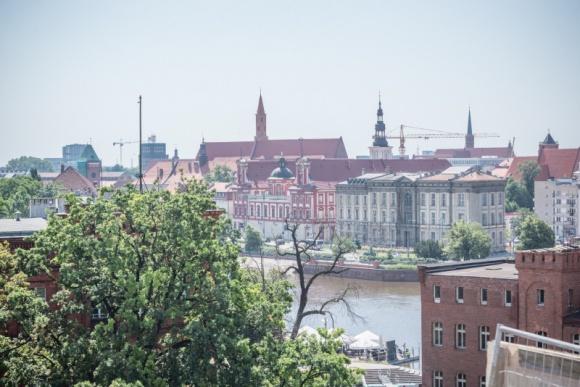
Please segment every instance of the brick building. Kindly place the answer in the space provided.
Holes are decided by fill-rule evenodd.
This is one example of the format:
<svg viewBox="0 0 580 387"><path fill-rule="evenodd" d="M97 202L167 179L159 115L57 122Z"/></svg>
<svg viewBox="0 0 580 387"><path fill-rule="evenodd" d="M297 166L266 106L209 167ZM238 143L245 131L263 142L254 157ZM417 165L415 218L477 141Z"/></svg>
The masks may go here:
<svg viewBox="0 0 580 387"><path fill-rule="evenodd" d="M563 250L551 249L516 252L515 263L497 259L490 259L429 265L419 265L419 279L421 287L423 386L484 386L488 340L494 339L497 323L567 342L580 343L580 248L572 247ZM507 342L511 337L504 337Z"/></svg>

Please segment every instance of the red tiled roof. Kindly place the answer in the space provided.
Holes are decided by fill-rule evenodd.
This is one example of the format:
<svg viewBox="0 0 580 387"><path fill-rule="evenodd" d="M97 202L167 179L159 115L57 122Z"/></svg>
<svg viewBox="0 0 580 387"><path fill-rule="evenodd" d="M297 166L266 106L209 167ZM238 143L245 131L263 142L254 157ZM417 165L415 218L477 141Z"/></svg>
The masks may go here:
<svg viewBox="0 0 580 387"><path fill-rule="evenodd" d="M547 180L547 178L553 178L574 177L573 173L578 170L580 159L580 148L562 149L547 148L543 149L539 157L539 165L547 165L547 170L542 169L542 171L536 180Z"/></svg>
<svg viewBox="0 0 580 387"><path fill-rule="evenodd" d="M434 159L423 160L417 159L406 160L394 159L385 160L377 159L311 159L310 177L315 182L341 182L354 177L362 175L363 168L366 173L383 173L388 169L393 172L424 172L441 171L451 167L450 163L446 160ZM248 162L248 178L252 181L262 181L267 179L272 171L278 167L278 160L252 160ZM287 160L286 165L291 171L295 172L295 160Z"/></svg>
<svg viewBox="0 0 580 387"><path fill-rule="evenodd" d="M210 170L207 165L202 168L199 167L198 162L194 159L179 159L173 167L173 160L156 160L151 162L148 169L144 174L143 180L147 187L152 187L156 180L167 189L172 190L177 187L178 187L181 182L182 172L184 178L189 179L194 178L199 180L203 178L202 173L206 173ZM138 178L134 183L139 184Z"/></svg>
<svg viewBox="0 0 580 387"><path fill-rule="evenodd" d="M238 160L241 156L249 160L254 160L258 159L269 160L277 159L283 153L286 158L298 158L303 154L311 159L316 158L348 158L342 137L331 139L302 139L302 152L300 139L271 140L231 142L205 142L207 158L210 162L217 158ZM195 159L199 161L199 149Z"/></svg>
<svg viewBox="0 0 580 387"><path fill-rule="evenodd" d="M486 156L501 158L507 157L511 156L511 147L493 147L491 148L474 148L452 149L437 149L435 153L435 157L442 158L482 158Z"/></svg>
<svg viewBox="0 0 580 387"><path fill-rule="evenodd" d="M520 180L520 174L518 170L518 167L528 161L537 161L537 157L535 156L518 156L520 157L516 157L512 158L506 173L505 174L505 178L508 179L508 178L513 176L515 180Z"/></svg>
<svg viewBox="0 0 580 387"><path fill-rule="evenodd" d="M92 182L90 181L73 167L68 167L53 180L54 185L55 184L59 183L68 191L78 192L87 195L96 196L97 192Z"/></svg>

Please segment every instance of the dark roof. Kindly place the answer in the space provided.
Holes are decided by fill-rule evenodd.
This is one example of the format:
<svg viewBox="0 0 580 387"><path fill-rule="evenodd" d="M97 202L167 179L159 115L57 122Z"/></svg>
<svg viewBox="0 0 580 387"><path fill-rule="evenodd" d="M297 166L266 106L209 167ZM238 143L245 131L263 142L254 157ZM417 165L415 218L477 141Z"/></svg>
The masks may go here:
<svg viewBox="0 0 580 387"><path fill-rule="evenodd" d="M284 157L280 157L279 161L278 162L278 168L274 169L270 175L270 178L289 179L293 178L294 176L291 170L286 167L286 160Z"/></svg>
<svg viewBox="0 0 580 387"><path fill-rule="evenodd" d="M554 140L550 133L548 133L546 137L542 143L544 145L555 145L557 144Z"/></svg>

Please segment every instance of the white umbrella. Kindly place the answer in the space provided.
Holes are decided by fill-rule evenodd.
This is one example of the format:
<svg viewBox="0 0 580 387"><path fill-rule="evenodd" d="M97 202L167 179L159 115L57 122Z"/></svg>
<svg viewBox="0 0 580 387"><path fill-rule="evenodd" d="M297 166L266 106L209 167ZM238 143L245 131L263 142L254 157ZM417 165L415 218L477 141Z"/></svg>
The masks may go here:
<svg viewBox="0 0 580 387"><path fill-rule="evenodd" d="M380 340L379 336L372 332L368 330L366 331L361 333L355 336L355 337L357 340L362 339L366 339L371 340L377 342Z"/></svg>
<svg viewBox="0 0 580 387"><path fill-rule="evenodd" d="M339 338L343 343L344 344L350 344L356 341L357 339L353 336L345 332L343 332L339 337ZM332 332L336 329L334 328L330 329L329 328L329 332Z"/></svg>
<svg viewBox="0 0 580 387"><path fill-rule="evenodd" d="M350 344L349 348L352 349L356 350L363 349L374 349L379 348L379 344L374 341L367 338L362 338Z"/></svg>
<svg viewBox="0 0 580 387"><path fill-rule="evenodd" d="M320 338L320 336L318 332L315 328L308 326L303 326L305 327L301 327L298 332L299 334L304 333L306 333L308 336L313 335L317 337L318 338Z"/></svg>

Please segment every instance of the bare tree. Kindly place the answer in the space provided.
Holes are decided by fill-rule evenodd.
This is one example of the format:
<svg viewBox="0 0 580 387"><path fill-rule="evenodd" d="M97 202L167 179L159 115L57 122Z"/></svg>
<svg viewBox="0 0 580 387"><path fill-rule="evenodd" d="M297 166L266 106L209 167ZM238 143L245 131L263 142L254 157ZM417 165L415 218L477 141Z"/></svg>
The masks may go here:
<svg viewBox="0 0 580 387"><path fill-rule="evenodd" d="M298 289L298 307L290 336L292 339L296 337L304 318L311 315L318 315L329 316L334 322L334 317L329 308L332 304L342 304L350 318L354 320L360 320L364 322L364 318L358 315L354 310L352 301L358 298L358 288L356 284L349 283L345 289L331 297L323 301L320 305L314 306L309 306L309 292L312 286L318 278L325 276L341 274L349 269L337 265L338 261L346 254L352 251L344 239L339 237L335 246L335 252L331 261L321 269L312 274L310 278L306 278L305 265L315 264L312 256L316 241L321 237L323 230L322 226L315 237L313 242L303 240L298 237L298 231L301 225L299 224L290 224L286 219L286 230L290 232L293 246L291 252L282 251L277 247L278 256L293 256L293 263L281 273L285 275L292 271L297 274L299 282Z"/></svg>

